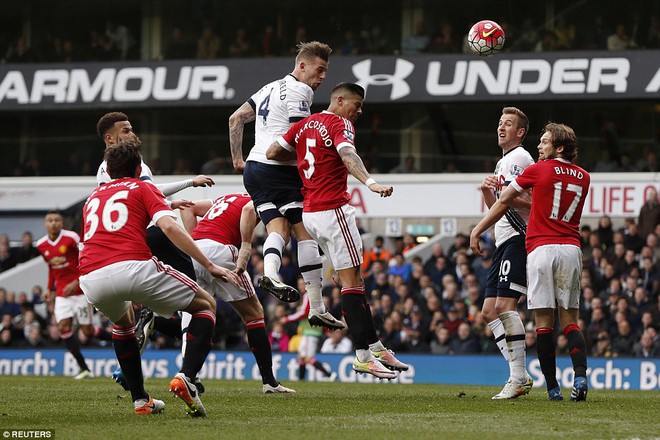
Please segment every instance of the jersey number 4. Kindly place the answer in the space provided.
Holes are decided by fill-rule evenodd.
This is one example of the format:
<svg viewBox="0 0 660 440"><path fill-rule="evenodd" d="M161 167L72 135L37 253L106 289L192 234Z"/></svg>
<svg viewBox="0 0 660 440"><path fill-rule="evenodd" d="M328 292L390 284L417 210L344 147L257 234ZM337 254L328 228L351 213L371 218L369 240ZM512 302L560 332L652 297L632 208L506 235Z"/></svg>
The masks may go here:
<svg viewBox="0 0 660 440"><path fill-rule="evenodd" d="M574 215L582 195L583 190L581 186L574 184L567 184L566 191L575 193L574 198L563 216L561 220L568 223ZM559 218L559 209L561 202L563 183L557 181L554 185L554 189L552 209L549 218L555 220Z"/></svg>
<svg viewBox="0 0 660 440"><path fill-rule="evenodd" d="M105 230L111 232L115 232L121 229L127 223L129 214L127 206L120 201L128 198L129 190L119 191L111 196L104 204L100 220L97 212L100 206L100 200L96 198L91 199L87 205L87 212L85 228L84 240L89 240L96 232L100 223L102 223Z"/></svg>
<svg viewBox="0 0 660 440"><path fill-rule="evenodd" d="M259 106L258 113L259 116L263 117L263 121L265 125L269 112L269 108L270 94L266 96L266 97L261 103Z"/></svg>

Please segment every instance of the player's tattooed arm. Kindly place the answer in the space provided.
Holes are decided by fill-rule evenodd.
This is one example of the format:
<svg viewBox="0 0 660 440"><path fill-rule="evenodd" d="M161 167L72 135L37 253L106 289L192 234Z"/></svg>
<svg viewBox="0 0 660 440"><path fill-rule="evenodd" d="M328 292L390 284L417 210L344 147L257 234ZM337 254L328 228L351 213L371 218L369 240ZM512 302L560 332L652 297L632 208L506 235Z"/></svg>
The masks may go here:
<svg viewBox="0 0 660 440"><path fill-rule="evenodd" d="M364 184L369 177L369 173L366 169L362 160L357 153L356 149L351 147L344 147L339 150L339 154L344 164L351 175L352 175L362 183Z"/></svg>
<svg viewBox="0 0 660 440"><path fill-rule="evenodd" d="M243 137L244 125L255 120L256 115L250 104L246 102L231 115L229 119L229 127L230 147L234 169L241 174L245 166L245 162L243 158L242 143Z"/></svg>
<svg viewBox="0 0 660 440"><path fill-rule="evenodd" d="M355 148L349 147L344 147L339 150L339 154L343 162L350 174L364 184L373 192L377 193L382 197L387 197L391 195L393 191L393 187L378 184L370 175L366 169L362 160L356 152Z"/></svg>

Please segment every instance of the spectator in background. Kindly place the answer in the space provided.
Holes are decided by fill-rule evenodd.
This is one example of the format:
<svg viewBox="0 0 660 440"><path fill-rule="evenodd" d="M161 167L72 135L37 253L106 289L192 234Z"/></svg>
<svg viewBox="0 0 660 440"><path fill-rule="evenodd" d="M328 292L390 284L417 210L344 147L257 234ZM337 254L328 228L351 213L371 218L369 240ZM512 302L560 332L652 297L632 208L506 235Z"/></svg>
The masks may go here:
<svg viewBox="0 0 660 440"><path fill-rule="evenodd" d="M612 350L615 356L624 357L629 357L633 355L633 348L636 338L632 331L630 323L628 320L624 319L617 323L617 332L612 341Z"/></svg>
<svg viewBox="0 0 660 440"><path fill-rule="evenodd" d="M581 45L583 49L592 50L603 50L607 49L607 42L610 31L604 25L603 17L599 14L594 17L593 22L589 25L582 27L585 30L585 34Z"/></svg>
<svg viewBox="0 0 660 440"><path fill-rule="evenodd" d="M375 237L373 247L364 251L364 256L362 266L363 277L364 275L366 277L371 269L372 265L375 261L382 261L386 267L392 258L392 252L385 247L384 242L384 237L379 235Z"/></svg>
<svg viewBox="0 0 660 440"><path fill-rule="evenodd" d="M229 171L228 165L223 157L219 154L217 150L209 150L209 159L201 166L200 173L206 175L219 174L223 174Z"/></svg>
<svg viewBox="0 0 660 440"><path fill-rule="evenodd" d="M247 30L243 27L239 27L236 31L234 38L230 43L228 49L230 57L241 58L248 57L252 55L252 46L251 42L247 39Z"/></svg>
<svg viewBox="0 0 660 440"><path fill-rule="evenodd" d="M402 253L398 253L394 256L393 263L389 267L388 271L388 275L397 275L401 277L404 283L407 283L410 278L412 271L412 265L406 263Z"/></svg>
<svg viewBox="0 0 660 440"><path fill-rule="evenodd" d="M288 352L289 344L289 337L284 328L283 324L279 322L274 322L272 329L269 333L269 339L271 347L273 352Z"/></svg>
<svg viewBox="0 0 660 440"><path fill-rule="evenodd" d="M221 40L215 33L214 28L210 25L206 25L203 29L200 37L197 42L197 59L214 59L219 58L221 47Z"/></svg>
<svg viewBox="0 0 660 440"><path fill-rule="evenodd" d="M390 173L408 174L419 173L419 169L417 168L416 163L415 157L411 155L407 155L401 163L395 167L390 170Z"/></svg>
<svg viewBox="0 0 660 440"><path fill-rule="evenodd" d="M636 172L638 171L636 167L632 162L630 155L626 153L622 153L619 159L620 163L618 169L615 171L620 172Z"/></svg>
<svg viewBox="0 0 660 440"><path fill-rule="evenodd" d="M438 354L447 355L454 354L453 350L451 346L451 336L447 328L441 326L437 326L435 332L434 338L430 344L430 352L433 354Z"/></svg>
<svg viewBox="0 0 660 440"><path fill-rule="evenodd" d="M637 46L635 42L626 32L625 26L622 24L617 24L615 32L607 37L607 50L612 51L620 51L637 48Z"/></svg>
<svg viewBox="0 0 660 440"><path fill-rule="evenodd" d="M612 228L612 224L611 219L608 215L604 215L599 218L598 227L595 231L599 238L600 243L604 249L604 250L608 250L612 248L614 240L614 232Z"/></svg>
<svg viewBox="0 0 660 440"><path fill-rule="evenodd" d="M554 29L554 33L556 37L556 50L569 50L573 49L574 45L575 35L575 28L572 23L569 23L566 19L564 15L560 15L558 19Z"/></svg>
<svg viewBox="0 0 660 440"><path fill-rule="evenodd" d="M607 330L601 330L597 336L595 344L592 349L591 354L592 356L601 357L613 357L613 354L611 345L610 336Z"/></svg>
<svg viewBox="0 0 660 440"><path fill-rule="evenodd" d="M652 15L650 18L650 23L649 28L647 32L647 37L646 44L643 46L648 49L656 49L660 48L660 20L657 15Z"/></svg>
<svg viewBox="0 0 660 440"><path fill-rule="evenodd" d="M352 352L352 344L351 340L347 336L347 329L332 331L324 341L319 352L324 353L346 354Z"/></svg>
<svg viewBox="0 0 660 440"><path fill-rule="evenodd" d="M359 40L355 37L355 33L351 30L345 30L343 41L339 44L339 54L345 56L355 56L359 54L361 50L361 45Z"/></svg>
<svg viewBox="0 0 660 440"><path fill-rule="evenodd" d="M521 52L531 51L534 49L539 39L537 27L531 18L526 18L523 22L522 28L518 36L513 43L511 49L514 51L523 51Z"/></svg>
<svg viewBox="0 0 660 440"><path fill-rule="evenodd" d="M165 52L165 59L171 60L186 59L190 59L194 58L195 51L192 43L185 35L181 27L175 25L172 29L172 33Z"/></svg>
<svg viewBox="0 0 660 440"><path fill-rule="evenodd" d="M633 220L628 223L626 231L624 238L624 244L626 249L633 250L635 254L639 254L642 250L645 244L645 240L639 233L638 226Z"/></svg>
<svg viewBox="0 0 660 440"><path fill-rule="evenodd" d="M265 28L261 36L260 41L260 54L264 57L270 57L277 56L281 55L282 48L280 39L276 33L273 24L268 24Z"/></svg>
<svg viewBox="0 0 660 440"><path fill-rule="evenodd" d="M605 149L601 151L600 159L596 163L593 170L595 172L616 172L618 169L618 163L611 157L611 153Z"/></svg>
<svg viewBox="0 0 660 440"><path fill-rule="evenodd" d="M295 55L298 51L298 44L308 41L306 28L302 25L299 25L296 29L295 35L292 42L289 46L288 51L290 54Z"/></svg>
<svg viewBox="0 0 660 440"><path fill-rule="evenodd" d="M641 172L655 172L660 171L657 162L657 158L654 152L649 149L643 153L643 157L638 160L636 167Z"/></svg>
<svg viewBox="0 0 660 440"><path fill-rule="evenodd" d="M458 329L450 344L451 348L455 354L459 355L462 354L473 354L481 352L481 348L479 338L472 331L469 325L465 322L461 322L458 327Z"/></svg>
<svg viewBox="0 0 660 440"><path fill-rule="evenodd" d="M376 55L385 55L392 54L393 50L392 45L387 36L382 33L381 26L375 23L371 28L365 40L365 53Z"/></svg>
<svg viewBox="0 0 660 440"><path fill-rule="evenodd" d="M119 24L112 20L108 20L106 23L105 35L112 46L118 51L119 59L122 60L133 59L131 51L137 42L130 33L129 29L125 25Z"/></svg>
<svg viewBox="0 0 660 440"><path fill-rule="evenodd" d="M554 31L550 30L545 30L542 37L536 44L534 47L534 52L548 52L557 50L557 37Z"/></svg>
<svg viewBox="0 0 660 440"><path fill-rule="evenodd" d="M444 21L440 29L431 41L427 51L430 53L458 53L461 49L461 41L455 38L453 25L448 21Z"/></svg>
<svg viewBox="0 0 660 440"><path fill-rule="evenodd" d="M16 42L13 46L10 46L5 56L5 61L8 63L29 63L38 61L37 55L33 49L29 46L27 41L27 37L23 36L19 36Z"/></svg>
<svg viewBox="0 0 660 440"><path fill-rule="evenodd" d="M425 30L425 26L422 21L418 21L415 25L413 33L405 38L402 43L402 55L414 55L426 52L430 39Z"/></svg>
<svg viewBox="0 0 660 440"><path fill-rule="evenodd" d="M651 187L646 191L645 197L645 201L640 210L638 218L638 225L639 235L645 239L649 234L653 232L658 224L660 224L660 205L658 201L658 194L655 188Z"/></svg>
<svg viewBox="0 0 660 440"><path fill-rule="evenodd" d="M639 342L634 345L633 352L635 357L640 358L653 358L660 357L660 348L654 344L652 333L646 330L642 335Z"/></svg>
<svg viewBox="0 0 660 440"><path fill-rule="evenodd" d="M0 272L2 272L12 268L16 266L17 262L16 256L11 252L8 242L0 240Z"/></svg>

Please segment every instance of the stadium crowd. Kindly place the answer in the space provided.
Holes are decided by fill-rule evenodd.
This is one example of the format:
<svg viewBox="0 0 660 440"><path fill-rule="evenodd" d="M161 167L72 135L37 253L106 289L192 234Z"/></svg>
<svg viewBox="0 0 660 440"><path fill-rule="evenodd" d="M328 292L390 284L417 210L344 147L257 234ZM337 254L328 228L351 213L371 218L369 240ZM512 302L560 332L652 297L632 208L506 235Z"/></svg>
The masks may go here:
<svg viewBox="0 0 660 440"><path fill-rule="evenodd" d="M380 337L385 345L399 352L445 354L499 353L489 328L480 317L484 285L492 262L493 242L489 234L483 236L485 255L476 258L471 254L467 236L459 232L447 250L435 243L431 256L424 261L419 257L405 258L416 246L415 237L409 234L389 241L377 236L373 247L364 250L363 276ZM622 228L614 229L609 216L600 217L597 229L585 225L581 227L583 262L580 323L591 356L618 357L660 357L660 313L658 301L660 294L660 208L655 195L643 206L637 219L628 218ZM0 286L0 347L5 348L59 347L61 343L53 313L53 303L42 302L43 290L37 279L30 291L10 292ZM296 342L299 338L298 323L283 324L281 317L295 313L298 304L285 304L259 289L257 281L263 274L262 237L257 237L248 268L265 311L274 351L296 351ZM241 319L228 304L218 301L215 345L217 349L246 350L245 331ZM26 232L23 246L10 248L6 235L0 236L0 262L4 271L8 259L35 257L30 234ZM281 278L287 284L304 288L296 264L295 245L290 245L282 257ZM333 283L332 274L328 272L323 293L327 308L336 318L341 319L340 288ZM518 309L526 328L526 343L529 354L535 352L536 334L523 296ZM152 338L152 348L178 348L180 343L155 332ZM105 346L106 342L87 338L79 331L78 336L85 347ZM557 349L559 354L567 354L567 339L558 331ZM327 335L329 351L338 344L342 335ZM109 328L109 322L97 313L96 323Z"/></svg>
<svg viewBox="0 0 660 440"><path fill-rule="evenodd" d="M401 38L400 26L393 26L383 18L374 18L367 14L353 27L338 26L329 30L327 26L307 27L303 25L291 28L289 36L269 17L267 21L247 20L228 27L218 13L210 12L200 19L181 17L178 21L187 24L175 24L163 32L160 59L209 59L288 56L294 53L297 42L316 39L331 42L337 56L369 55L405 55L470 52L466 42L466 33L470 25L459 18L450 16L434 24L416 21L410 34ZM660 19L655 15L647 16L634 12L624 19L606 11L590 17L578 17L569 13L559 15L544 27L539 18L526 17L515 21L495 19L503 27L507 40L505 50L515 52L577 50L623 50L660 48ZM102 28L90 28L86 37L68 35L64 32L50 31L43 37L33 39L21 33L10 35L7 30L0 32L0 59L2 63L113 61L140 59L142 42L136 36L140 35L139 25L123 24L109 19Z"/></svg>

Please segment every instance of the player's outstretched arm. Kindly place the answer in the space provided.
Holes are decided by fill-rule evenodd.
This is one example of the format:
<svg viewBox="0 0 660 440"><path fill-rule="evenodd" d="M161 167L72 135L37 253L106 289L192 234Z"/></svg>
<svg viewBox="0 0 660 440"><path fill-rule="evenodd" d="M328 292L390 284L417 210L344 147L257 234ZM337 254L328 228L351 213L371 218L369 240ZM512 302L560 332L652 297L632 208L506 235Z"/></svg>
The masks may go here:
<svg viewBox="0 0 660 440"><path fill-rule="evenodd" d="M277 141L274 141L269 147L266 153L266 157L270 160L285 161L296 160L297 156L295 151L290 151L285 148Z"/></svg>
<svg viewBox="0 0 660 440"><path fill-rule="evenodd" d="M507 211L510 207L510 204L517 198L519 194L514 187L508 186L502 193L499 199L494 203L486 214L478 224L473 229L470 236L470 247L475 255L480 255L482 254L479 243L481 234L482 234L499 220Z"/></svg>
<svg viewBox="0 0 660 440"><path fill-rule="evenodd" d="M209 199L203 199L191 203L190 205L177 207L179 208L182 222L185 229L188 233L192 233L198 223L197 218L205 215L212 205L213 201ZM173 202L172 208L175 209Z"/></svg>
<svg viewBox="0 0 660 440"><path fill-rule="evenodd" d="M255 120L255 113L250 104L246 102L231 115L229 119L229 135L230 147L232 158L233 167L238 173L242 173L245 166L245 162L243 158L242 145L244 125Z"/></svg>
<svg viewBox="0 0 660 440"><path fill-rule="evenodd" d="M343 162L350 174L364 184L373 192L380 194L381 197L387 197L391 195L393 191L393 187L379 184L371 177L366 169L362 160L353 147L344 147L339 150L339 154Z"/></svg>
<svg viewBox="0 0 660 440"><path fill-rule="evenodd" d="M251 201L243 207L240 220L241 246L237 260L235 272L239 275L246 271L249 260L251 256L252 246L252 239L257 222L258 221L256 211L253 202Z"/></svg>
<svg viewBox="0 0 660 440"><path fill-rule="evenodd" d="M166 197L174 194L184 189L191 187L207 186L211 186L215 183L213 179L207 176L199 175L197 177L185 180L168 183L158 184L154 184Z"/></svg>
<svg viewBox="0 0 660 440"><path fill-rule="evenodd" d="M163 232L176 246L198 262L210 272L215 277L234 284L240 286L241 281L236 274L224 268L217 266L204 255L187 232L183 229L173 217L167 216L159 218L156 224Z"/></svg>

